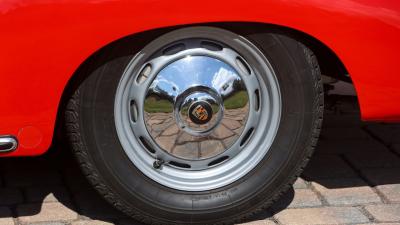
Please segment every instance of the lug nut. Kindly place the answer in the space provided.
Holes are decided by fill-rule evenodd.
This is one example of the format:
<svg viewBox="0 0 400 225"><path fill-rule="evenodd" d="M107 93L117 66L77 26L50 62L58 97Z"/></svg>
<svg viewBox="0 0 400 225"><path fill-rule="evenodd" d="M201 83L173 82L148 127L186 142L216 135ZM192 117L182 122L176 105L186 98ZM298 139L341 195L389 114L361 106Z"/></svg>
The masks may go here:
<svg viewBox="0 0 400 225"><path fill-rule="evenodd" d="M153 166L155 169L161 169L162 166L165 162L162 160L160 160L156 159L158 160L154 161Z"/></svg>

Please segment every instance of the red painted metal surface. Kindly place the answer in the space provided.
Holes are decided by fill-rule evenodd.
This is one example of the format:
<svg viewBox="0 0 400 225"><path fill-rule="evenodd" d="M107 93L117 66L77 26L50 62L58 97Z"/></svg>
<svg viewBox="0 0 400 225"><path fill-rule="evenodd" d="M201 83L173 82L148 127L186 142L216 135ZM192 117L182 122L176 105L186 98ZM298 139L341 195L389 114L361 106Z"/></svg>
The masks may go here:
<svg viewBox="0 0 400 225"><path fill-rule="evenodd" d="M250 0L245 2L233 0L206 0L200 1L174 0L169 1L161 0L1 0L0 8L0 134L11 134L19 137L21 145L18 150L5 156L37 155L46 151L51 143L58 106L66 84L80 64L97 50L115 40L146 30L183 24L236 21L274 24L292 28L308 34L319 40L333 50L345 65L355 84L362 111L362 117L366 120L400 121L400 77L398 71L399 66L400 34L400 0L339 0L335 1L317 0Z"/></svg>

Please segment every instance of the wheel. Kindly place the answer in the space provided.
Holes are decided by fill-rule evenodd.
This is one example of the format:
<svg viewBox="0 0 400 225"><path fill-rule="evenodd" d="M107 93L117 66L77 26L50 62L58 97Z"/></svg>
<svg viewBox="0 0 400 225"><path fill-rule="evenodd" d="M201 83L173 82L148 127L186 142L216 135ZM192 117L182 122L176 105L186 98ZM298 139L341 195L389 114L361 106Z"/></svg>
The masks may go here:
<svg viewBox="0 0 400 225"><path fill-rule="evenodd" d="M248 33L242 36L227 30L211 27L191 27L180 29L161 35L138 51L132 50L128 56L122 54L118 55L119 49L111 49L102 54L116 56L82 72L85 76L70 99L65 111L67 134L84 172L94 186L111 204L137 220L151 224L216 224L237 222L269 206L287 190L301 172L312 153L318 137L322 119L323 101L321 78L316 58L308 48L288 36L268 32Z"/></svg>

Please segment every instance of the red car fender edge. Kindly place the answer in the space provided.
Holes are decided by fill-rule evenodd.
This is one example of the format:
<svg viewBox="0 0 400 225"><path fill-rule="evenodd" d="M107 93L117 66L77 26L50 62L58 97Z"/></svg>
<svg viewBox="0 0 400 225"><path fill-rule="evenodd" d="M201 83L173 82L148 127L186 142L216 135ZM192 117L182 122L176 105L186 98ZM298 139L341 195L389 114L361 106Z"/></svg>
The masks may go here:
<svg viewBox="0 0 400 225"><path fill-rule="evenodd" d="M49 147L52 139L59 103L66 85L80 65L97 50L116 40L136 33L153 29L186 24L236 21L272 24L291 28L305 33L319 40L331 49L341 60L351 76L356 88L364 120L400 121L400 77L398 72L400 28L400 2L393 0L339 0L334 2L321 0L252 0L243 5L243 1L217 1L205 0L201 2L176 0L168 1L124 0L7 0L0 3L0 85L0 134L18 136L19 144L18 150L1 156L22 156L43 154Z"/></svg>

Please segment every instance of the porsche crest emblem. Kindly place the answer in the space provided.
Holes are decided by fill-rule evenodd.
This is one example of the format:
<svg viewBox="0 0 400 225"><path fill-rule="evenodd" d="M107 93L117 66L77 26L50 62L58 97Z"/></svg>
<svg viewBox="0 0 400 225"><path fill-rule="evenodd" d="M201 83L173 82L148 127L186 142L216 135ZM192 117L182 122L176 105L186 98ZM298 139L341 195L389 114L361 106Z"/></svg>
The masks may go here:
<svg viewBox="0 0 400 225"><path fill-rule="evenodd" d="M207 120L209 116L207 110L201 105L197 105L192 112L193 116L195 116L198 120L202 121L206 121Z"/></svg>
<svg viewBox="0 0 400 225"><path fill-rule="evenodd" d="M193 122L197 124L204 124L208 123L211 119L213 114L212 113L212 109L210 104L204 101L198 101L191 105L188 113L191 120Z"/></svg>

